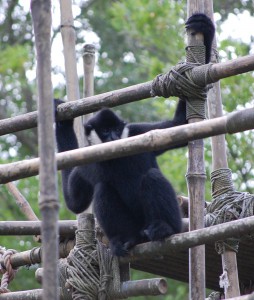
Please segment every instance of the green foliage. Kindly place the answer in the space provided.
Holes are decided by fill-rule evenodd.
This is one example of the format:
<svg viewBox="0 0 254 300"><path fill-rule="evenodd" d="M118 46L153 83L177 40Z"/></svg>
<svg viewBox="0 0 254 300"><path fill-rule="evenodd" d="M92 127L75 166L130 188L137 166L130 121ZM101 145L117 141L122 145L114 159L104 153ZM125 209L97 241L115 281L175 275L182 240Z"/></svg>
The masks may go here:
<svg viewBox="0 0 254 300"><path fill-rule="evenodd" d="M0 50L0 73L3 74L8 72L6 71L10 71L14 73L19 72L23 70L23 64L28 61L29 57L29 55L28 48L21 45L16 45L12 46L7 46L4 50Z"/></svg>

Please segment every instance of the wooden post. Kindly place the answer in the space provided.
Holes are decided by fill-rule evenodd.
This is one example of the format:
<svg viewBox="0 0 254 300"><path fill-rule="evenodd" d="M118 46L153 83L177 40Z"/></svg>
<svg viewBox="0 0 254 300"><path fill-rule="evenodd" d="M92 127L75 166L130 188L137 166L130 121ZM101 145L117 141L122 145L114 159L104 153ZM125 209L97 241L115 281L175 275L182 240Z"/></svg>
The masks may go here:
<svg viewBox="0 0 254 300"><path fill-rule="evenodd" d="M94 95L94 76L95 56L95 49L94 45L90 44L86 44L83 48L83 68L84 72L83 81L83 97L86 98ZM87 123L86 122L92 114L88 114L90 115L86 115L82 116L82 119L83 123ZM93 204L91 203L89 207L87 208L86 213L92 213L92 208ZM88 145L88 141L87 141L86 137L84 137L84 141L85 145Z"/></svg>
<svg viewBox="0 0 254 300"><path fill-rule="evenodd" d="M203 139L188 142L189 153L187 174L188 192L190 201L189 210L189 229L190 231L202 228L204 227L204 216L205 188L205 178L206 180L204 162L204 150ZM200 246L189 249L189 299L195 299L200 300L205 299L205 245ZM197 12L204 12L204 4L202 0L189 0L187 3L187 11L188 17ZM190 30L187 30L188 46L203 46L203 35L198 33L194 35L191 34ZM203 118L199 117L192 117L187 121L191 123L203 121ZM194 62L192 57L187 56L187 61ZM205 58L203 61L198 61L202 64L205 64Z"/></svg>
<svg viewBox="0 0 254 300"><path fill-rule="evenodd" d="M83 63L84 71L83 90L83 96L84 98L89 97L94 95L94 76L95 56L95 46L91 44L85 44L83 48L84 52L83 53Z"/></svg>
<svg viewBox="0 0 254 300"><path fill-rule="evenodd" d="M229 286L224 285L224 292L226 299L233 297L240 296L239 282L238 275L237 261L236 252L229 250L225 250L221 256L222 260L223 273L227 275ZM225 135L219 135L211 138L212 144L212 157L213 155L212 171L222 168L228 168L227 156L226 151ZM209 90L208 95L208 105L209 119L214 118L222 116L222 104L220 87L220 83L219 81L213 84L213 88ZM205 0L205 13L213 20L213 0ZM215 54L213 51L212 56L212 62L216 62ZM216 37L213 44L213 48L217 49Z"/></svg>
<svg viewBox="0 0 254 300"><path fill-rule="evenodd" d="M43 283L43 300L50 299L55 300L59 299L58 282L58 270L57 266L58 258L58 215L59 205L57 191L56 162L55 159L55 138L53 128L54 117L53 112L53 98L51 76L51 60L50 56L51 46L51 0L31 0L31 7L35 38L35 42L37 57L37 70L38 100L39 114L38 118L39 134L39 141L40 165L39 169L40 183L40 196L39 203L42 219L42 227L41 227L43 246L42 259L45 272L45 280Z"/></svg>
<svg viewBox="0 0 254 300"><path fill-rule="evenodd" d="M76 38L73 18L72 13L72 0L60 0L61 22L61 31L64 50L64 57L65 65L66 79L67 97L68 101L72 101L80 98L79 85L77 70L76 59L75 44ZM80 148L84 146L84 136L83 129L82 118L77 118L74 122L74 126Z"/></svg>
<svg viewBox="0 0 254 300"><path fill-rule="evenodd" d="M226 133L230 134L247 130L254 129L254 109L250 108L210 120L206 120L202 122L202 126L198 123L187 124L166 129L154 130L140 135L88 147L77 149L56 154L57 166L59 170L76 166L82 164L92 163L141 153L149 151L153 151L168 148L185 142ZM0 183L5 183L23 178L38 175L38 170L39 158L32 159L5 164L0 165Z"/></svg>

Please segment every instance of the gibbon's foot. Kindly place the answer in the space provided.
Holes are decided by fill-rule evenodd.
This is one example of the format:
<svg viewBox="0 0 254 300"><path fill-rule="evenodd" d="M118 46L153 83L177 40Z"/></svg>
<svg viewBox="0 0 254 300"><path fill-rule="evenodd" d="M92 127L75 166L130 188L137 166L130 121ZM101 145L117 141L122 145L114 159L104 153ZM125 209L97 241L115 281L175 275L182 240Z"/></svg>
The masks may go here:
<svg viewBox="0 0 254 300"><path fill-rule="evenodd" d="M163 240L163 239L172 235L176 233L171 226L167 223L163 221L157 220L159 221L155 221L148 226L144 231L145 234L151 242L152 241Z"/></svg>
<svg viewBox="0 0 254 300"><path fill-rule="evenodd" d="M128 254L129 253L127 248L125 244L122 242L118 240L119 241L113 240L115 241L110 241L110 249L112 253L112 255L116 256L121 257L127 256Z"/></svg>

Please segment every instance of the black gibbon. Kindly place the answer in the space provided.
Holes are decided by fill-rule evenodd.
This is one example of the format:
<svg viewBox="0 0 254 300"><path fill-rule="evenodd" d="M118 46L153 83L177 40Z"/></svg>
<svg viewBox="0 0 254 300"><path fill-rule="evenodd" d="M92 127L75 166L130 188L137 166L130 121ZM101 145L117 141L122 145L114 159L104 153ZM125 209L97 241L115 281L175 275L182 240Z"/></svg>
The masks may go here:
<svg viewBox="0 0 254 300"><path fill-rule="evenodd" d="M67 206L73 213L81 213L93 202L95 215L99 223L109 240L110 247L113 255L120 256L126 255L129 249L139 243L150 241L161 240L173 234L181 232L181 216L175 192L169 181L162 174L156 161L156 156L169 149L160 150L93 163L68 169L62 170L62 180L64 196ZM126 123L109 109L104 108L94 115L84 126L85 134L90 145L103 143L137 135L156 129L163 129L186 124L186 102L180 99L173 119L154 123ZM73 128L73 120L56 121L56 134L58 151L61 152L79 148ZM186 26L203 33L205 37L207 56L209 62L214 29L212 22L204 14L195 14L187 20ZM169 148L172 149L188 145L185 143ZM55 107L64 101L55 99Z"/></svg>

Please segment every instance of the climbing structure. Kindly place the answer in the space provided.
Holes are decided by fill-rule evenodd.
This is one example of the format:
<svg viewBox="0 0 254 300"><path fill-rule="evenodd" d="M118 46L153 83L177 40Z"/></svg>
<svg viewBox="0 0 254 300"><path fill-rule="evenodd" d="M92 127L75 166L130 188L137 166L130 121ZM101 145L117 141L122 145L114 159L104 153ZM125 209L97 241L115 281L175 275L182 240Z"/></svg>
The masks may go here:
<svg viewBox="0 0 254 300"><path fill-rule="evenodd" d="M166 74L158 76L152 81L99 95L93 96L92 84L86 89L85 98L80 99L74 49L74 31L71 13L71 0L61 0L61 27L64 45L68 100L74 101L57 106L57 119L62 120L76 117L93 112L104 106L111 107L155 96L179 96L187 99L189 124L182 126L151 132L124 140L94 146L93 151L88 148L82 148L54 155L53 118L50 54L50 31L51 27L50 0L32 0L31 4L37 57L39 111L0 121L0 135L39 126L40 158L0 166L0 183L9 183L9 188L17 197L21 197L12 185L11 181L40 174L40 199L39 204L43 222L39 222L26 205L31 220L27 222L10 222L0 223L0 234L41 234L42 246L22 253L0 247L0 271L3 275L1 280L0 299L60 299L84 299L123 299L131 296L165 294L166 290L166 283L164 279L157 278L149 280L131 281L129 277L129 264L134 268L184 281L190 281L190 299L205 299L205 288L207 287L219 292L223 291L227 299L254 299L253 294L240 297L239 280L244 284L254 280L253 269L254 262L252 258L254 218L253 213L254 195L235 191L227 161L223 134L240 132L245 130L254 129L254 109L252 108L222 116L221 100L213 98L213 94L220 94L218 80L231 76L254 70L254 55L240 58L224 63L215 62L204 66L204 50L202 36L188 33L187 59L185 63L178 64ZM56 186L56 168L60 169L107 159L158 149L187 140L193 142L189 144L189 159L187 177L189 199L182 199L188 206L188 220L183 219L184 224L189 224L190 231L179 234L171 237L162 242L151 242L136 246L127 257L117 259L111 256L104 236L98 227L95 231L94 219L91 214L81 214L76 221L57 222L58 206ZM42 262L43 268L36 271L36 279L43 283L43 289L13 293L8 290L8 284L14 277L18 267ZM213 171L211 175L213 202L206 207L204 216L204 187L205 177L203 155L203 138L213 136ZM188 1L188 15L198 12L203 12L212 17L212 0L201 1ZM91 77L94 63L90 60L94 53L93 47L87 46L86 51L89 68L88 73ZM207 88L211 83L208 97L210 120L203 121ZM215 148L222 147L223 159L218 159ZM68 237L68 242L58 242L58 223L60 236ZM220 295L213 293L208 299L220 299ZM220 259L214 249L214 242L222 259L222 269ZM236 262L239 241L241 246L238 256L238 268ZM79 142L81 146L86 144L81 135ZM217 109L214 113L212 108L215 101ZM77 121L77 133L81 125Z"/></svg>

